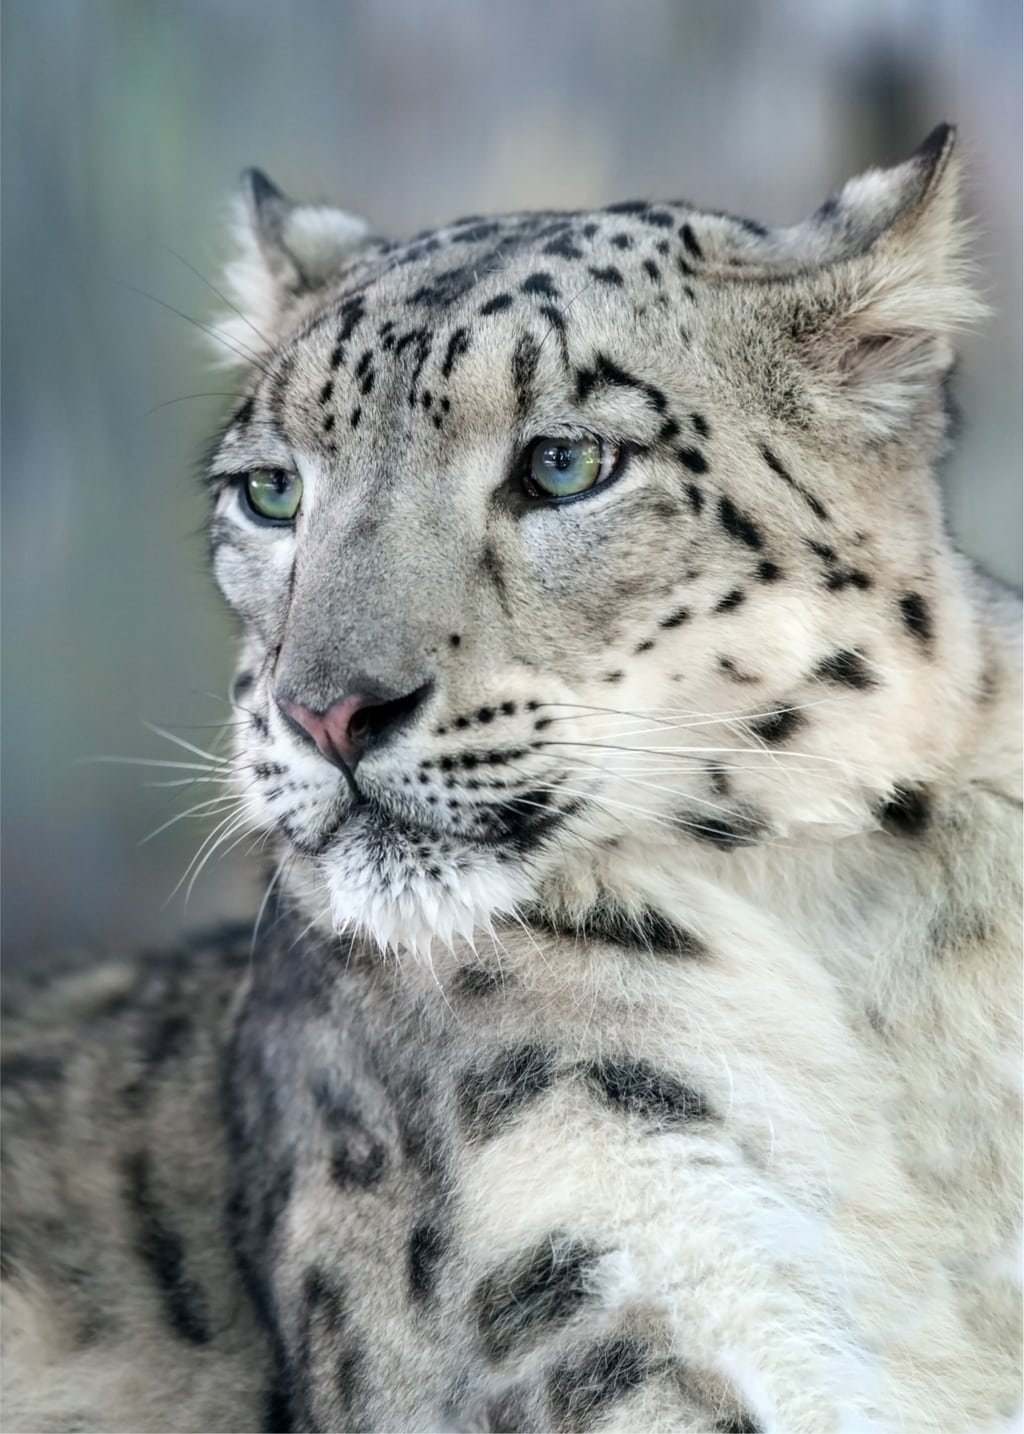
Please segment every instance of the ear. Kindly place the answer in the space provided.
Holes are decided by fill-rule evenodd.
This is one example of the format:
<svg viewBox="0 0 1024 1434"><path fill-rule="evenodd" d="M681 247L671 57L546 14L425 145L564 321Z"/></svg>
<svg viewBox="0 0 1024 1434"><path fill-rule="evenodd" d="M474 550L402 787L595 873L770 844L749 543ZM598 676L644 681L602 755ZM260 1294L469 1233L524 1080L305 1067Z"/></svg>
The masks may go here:
<svg viewBox="0 0 1024 1434"><path fill-rule="evenodd" d="M242 174L241 195L235 200L232 232L236 253L225 269L226 296L234 311L219 322L216 329L220 357L234 365L237 354L258 356L271 346L289 312L301 298L341 276L363 251L373 246L366 221L330 206L293 204L259 169L248 169Z"/></svg>
<svg viewBox="0 0 1024 1434"><path fill-rule="evenodd" d="M829 388L849 398L873 439L887 439L941 410L941 385L954 361L953 334L987 312L972 291L964 254L965 228L958 216L958 166L953 157L955 130L941 124L906 162L891 169L870 171L850 181L801 228L804 253L816 253L820 267L794 286L799 297L791 329L805 359Z"/></svg>

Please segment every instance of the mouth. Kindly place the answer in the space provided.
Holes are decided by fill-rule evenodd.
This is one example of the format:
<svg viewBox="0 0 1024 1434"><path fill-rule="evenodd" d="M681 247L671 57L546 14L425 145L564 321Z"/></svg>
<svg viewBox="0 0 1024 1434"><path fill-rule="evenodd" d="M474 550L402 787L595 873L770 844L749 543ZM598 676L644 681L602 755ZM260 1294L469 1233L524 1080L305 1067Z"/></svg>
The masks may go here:
<svg viewBox="0 0 1024 1434"><path fill-rule="evenodd" d="M383 949L406 950L428 957L434 941L447 948L458 937L471 942L475 928L489 929L498 916L511 916L535 897L539 872L550 838L582 804L578 799L558 799L557 789L534 787L496 801L465 804L434 816L433 809L392 794L371 794L363 787L358 803L343 800L314 836L285 833L293 847L312 862L329 902L331 927L337 932L361 933Z"/></svg>

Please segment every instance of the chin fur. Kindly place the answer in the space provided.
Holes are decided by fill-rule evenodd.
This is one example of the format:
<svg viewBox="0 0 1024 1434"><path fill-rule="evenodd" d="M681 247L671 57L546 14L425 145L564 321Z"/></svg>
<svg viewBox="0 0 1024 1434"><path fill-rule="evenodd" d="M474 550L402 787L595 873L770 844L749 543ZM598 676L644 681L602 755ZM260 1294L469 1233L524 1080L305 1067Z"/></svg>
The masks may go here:
<svg viewBox="0 0 1024 1434"><path fill-rule="evenodd" d="M434 940L447 949L457 937L472 942L475 928L489 929L495 918L514 916L517 908L531 899L534 884L527 869L493 849L446 843L423 854L429 839L356 817L316 865L329 899L331 927L337 932L364 934L383 950L406 951L428 959Z"/></svg>

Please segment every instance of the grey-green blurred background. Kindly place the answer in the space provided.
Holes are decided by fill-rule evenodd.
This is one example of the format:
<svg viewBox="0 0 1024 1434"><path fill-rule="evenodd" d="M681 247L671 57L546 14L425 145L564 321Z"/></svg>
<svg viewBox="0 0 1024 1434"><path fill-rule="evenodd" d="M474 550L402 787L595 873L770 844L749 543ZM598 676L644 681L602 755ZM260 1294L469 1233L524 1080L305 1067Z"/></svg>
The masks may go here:
<svg viewBox="0 0 1024 1434"><path fill-rule="evenodd" d="M387 231L408 232L460 213L516 206L576 206L644 195L678 196L780 222L799 217L857 168L902 158L940 118L958 121L969 168L967 199L993 321L966 346L961 385L966 431L947 476L952 524L966 550L1014 581L1020 566L1020 44L1018 0L305 0L5 0L3 12L3 358L4 912L7 958L41 957L56 948L162 939L186 924L253 907L256 876L243 851L203 872L186 913L180 896L164 903L205 829L185 820L145 846L137 842L184 806L184 798L143 784L175 772L81 761L96 754L189 759L143 727L143 717L205 747L223 720L233 632L206 576L195 462L233 384L210 367L202 334L163 303L202 321L216 308L215 296L175 253L217 282L224 202L242 166L258 163L295 197L334 197Z"/></svg>

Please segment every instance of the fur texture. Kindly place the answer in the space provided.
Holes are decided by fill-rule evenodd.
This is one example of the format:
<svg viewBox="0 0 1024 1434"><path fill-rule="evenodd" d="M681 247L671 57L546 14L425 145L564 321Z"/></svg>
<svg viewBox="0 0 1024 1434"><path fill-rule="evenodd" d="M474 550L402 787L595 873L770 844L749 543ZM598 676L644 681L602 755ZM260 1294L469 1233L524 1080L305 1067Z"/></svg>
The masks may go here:
<svg viewBox="0 0 1024 1434"><path fill-rule="evenodd" d="M48 1429L561 1430L965 1431L1012 1419L1019 1391L1019 605L957 555L945 534L934 472L945 445L954 333L981 312L967 282L950 129L941 126L905 165L855 178L805 223L782 231L675 203L475 219L389 245L340 212L296 206L253 172L225 344L246 354L250 394L223 427L210 465L214 572L244 624L234 756L204 778L238 793L221 833L271 832L279 854L251 954L232 937L121 976L105 971L17 1028L11 1116L7 1427ZM554 501L535 485L536 450L596 444L602 473L594 488ZM254 472L301 496L293 519L269 521L251 506Z"/></svg>

